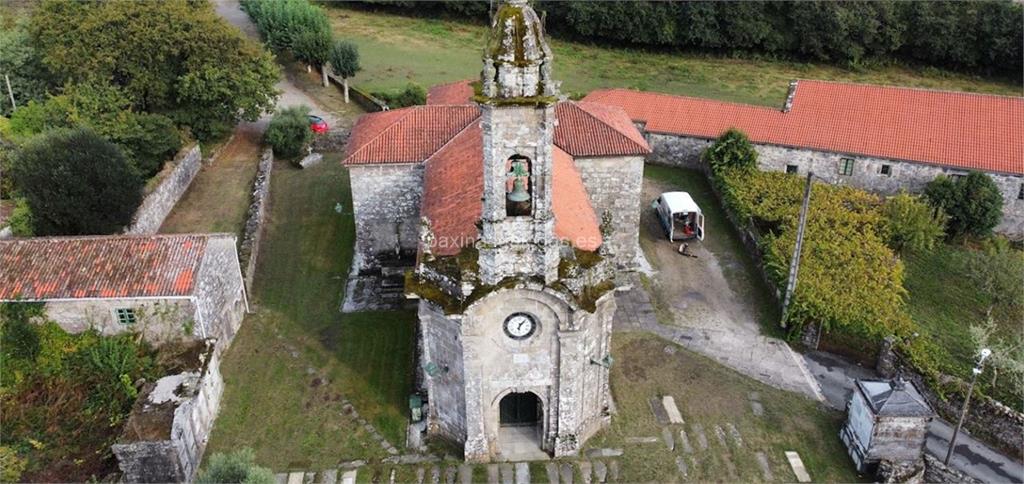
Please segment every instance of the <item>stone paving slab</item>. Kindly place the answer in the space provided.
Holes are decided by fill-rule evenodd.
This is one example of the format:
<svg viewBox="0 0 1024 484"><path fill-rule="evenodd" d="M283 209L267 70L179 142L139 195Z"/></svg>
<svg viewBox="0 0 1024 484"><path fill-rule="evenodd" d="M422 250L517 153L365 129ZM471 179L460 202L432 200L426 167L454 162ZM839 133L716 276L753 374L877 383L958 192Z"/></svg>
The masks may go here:
<svg viewBox="0 0 1024 484"><path fill-rule="evenodd" d="M592 465L589 461L581 460L577 462L583 484L591 484L592 480Z"/></svg>
<svg viewBox="0 0 1024 484"><path fill-rule="evenodd" d="M642 437L627 437L625 440L626 443L631 444L650 444L659 442L659 439L657 437L649 436Z"/></svg>
<svg viewBox="0 0 1024 484"><path fill-rule="evenodd" d="M495 464L488 464L487 467L487 480L488 484L498 484L500 479L499 465Z"/></svg>
<svg viewBox="0 0 1024 484"><path fill-rule="evenodd" d="M670 451L675 451L675 443L672 430L666 427L662 429L662 439L666 446Z"/></svg>
<svg viewBox="0 0 1024 484"><path fill-rule="evenodd" d="M500 469L501 479L502 484L513 484L515 479L514 478L514 467L510 463L505 463L500 465Z"/></svg>
<svg viewBox="0 0 1024 484"><path fill-rule="evenodd" d="M551 462L545 463L545 469L547 478L550 484L559 484L559 469L558 464Z"/></svg>
<svg viewBox="0 0 1024 484"><path fill-rule="evenodd" d="M574 474L573 469L571 465L567 463L563 463L560 467L560 482L563 484L572 484L574 479Z"/></svg>
<svg viewBox="0 0 1024 484"><path fill-rule="evenodd" d="M725 432L720 425L715 425L714 430L715 436L719 443L723 447L727 447Z"/></svg>
<svg viewBox="0 0 1024 484"><path fill-rule="evenodd" d="M798 453L794 451L786 451L785 455L796 477L798 482L811 482L811 479Z"/></svg>
<svg viewBox="0 0 1024 484"><path fill-rule="evenodd" d="M336 484L337 480L337 469L328 469L321 473L319 482L322 484Z"/></svg>
<svg viewBox="0 0 1024 484"><path fill-rule="evenodd" d="M341 477L341 484L356 484L357 472L358 472L355 468L344 472Z"/></svg>
<svg viewBox="0 0 1024 484"><path fill-rule="evenodd" d="M649 400L649 404L651 411L659 425L668 425L670 422L669 416L662 403L662 400L656 397L651 397Z"/></svg>
<svg viewBox="0 0 1024 484"><path fill-rule="evenodd" d="M593 464L596 479L598 483L603 484L607 482L607 467L603 461L599 460L595 460Z"/></svg>
<svg viewBox="0 0 1024 484"><path fill-rule="evenodd" d="M679 443L681 448L684 453L693 453L693 449L690 443L686 432L684 429L680 429L679 434Z"/></svg>
<svg viewBox="0 0 1024 484"><path fill-rule="evenodd" d="M459 482L462 484L472 484L473 480L473 467L467 464L463 464L459 466L458 471Z"/></svg>
<svg viewBox="0 0 1024 484"><path fill-rule="evenodd" d="M743 442L742 437L737 428L730 422L726 423L726 428L735 446L739 448L743 447Z"/></svg>
<svg viewBox="0 0 1024 484"><path fill-rule="evenodd" d="M668 419L670 424L683 424L684 421L673 397L671 396L664 396L662 400L662 405L667 414Z"/></svg>
<svg viewBox="0 0 1024 484"><path fill-rule="evenodd" d="M287 484L302 484L304 477L304 473L300 472L292 472L288 474Z"/></svg>
<svg viewBox="0 0 1024 484"><path fill-rule="evenodd" d="M774 477L771 469L770 464L765 453L758 450L755 455L762 472L763 477L765 481L774 481Z"/></svg>
<svg viewBox="0 0 1024 484"><path fill-rule="evenodd" d="M684 478L688 476L688 467L684 456L678 456L675 461L679 472Z"/></svg>
<svg viewBox="0 0 1024 484"><path fill-rule="evenodd" d="M275 480L277 484L287 484L288 480L288 474L286 473L279 473L275 475Z"/></svg>
<svg viewBox="0 0 1024 484"><path fill-rule="evenodd" d="M698 424L694 424L692 427L693 432L696 436L698 443L699 447L703 450L707 450L709 446L708 445L708 441L703 429L702 425Z"/></svg>
<svg viewBox="0 0 1024 484"><path fill-rule="evenodd" d="M530 477L530 473L529 464L526 462L519 462L515 464L515 484L530 484L531 480Z"/></svg>
<svg viewBox="0 0 1024 484"><path fill-rule="evenodd" d="M618 457L623 455L623 450L616 448L600 448L596 449L591 449L585 452L588 458L609 457Z"/></svg>
<svg viewBox="0 0 1024 484"><path fill-rule="evenodd" d="M439 484L441 479L441 471L439 466L435 465L431 467L431 482L434 484Z"/></svg>
<svg viewBox="0 0 1024 484"><path fill-rule="evenodd" d="M418 467L416 471L416 480L417 484L423 484L425 477L426 471L427 470L422 467Z"/></svg>
<svg viewBox="0 0 1024 484"><path fill-rule="evenodd" d="M315 472L306 472L303 477L303 480L304 484L313 484L315 480L316 474Z"/></svg>
<svg viewBox="0 0 1024 484"><path fill-rule="evenodd" d="M445 472L445 480L444 478L446 484L455 484L456 479L457 475L457 471L455 467L450 465L446 467Z"/></svg>
<svg viewBox="0 0 1024 484"><path fill-rule="evenodd" d="M609 463L609 467L610 481L613 482L619 482L620 473L619 475L620 470L619 465L617 460L613 460Z"/></svg>

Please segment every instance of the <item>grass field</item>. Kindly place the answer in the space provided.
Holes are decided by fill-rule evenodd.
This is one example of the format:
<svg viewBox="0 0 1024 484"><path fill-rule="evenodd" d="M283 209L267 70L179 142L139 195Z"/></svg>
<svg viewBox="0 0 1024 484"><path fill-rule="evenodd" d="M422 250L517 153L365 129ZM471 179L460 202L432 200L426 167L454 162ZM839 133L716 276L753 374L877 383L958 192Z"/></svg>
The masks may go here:
<svg viewBox="0 0 1024 484"><path fill-rule="evenodd" d="M769 387L700 356L653 336L637 333L616 333L613 338L613 350L617 360L611 371L611 386L618 412L610 427L589 441L588 448L614 447L626 450L621 459L623 482L666 482L681 481L676 462L679 457L686 457L689 481L750 482L765 480L755 454L762 451L768 459L774 480L791 482L796 480L784 456L784 451L798 451L814 482L851 482L860 480L838 437L843 415L802 396ZM662 431L651 413L648 398L673 395L686 424L669 426L678 440L680 429L685 429L694 452L689 455L678 449L673 453L661 441ZM660 441L650 444L631 444L626 442L627 437L656 436ZM700 449L694 425L702 426L709 445L707 450ZM754 415L750 401L754 396L764 408L763 416ZM727 431L729 423L737 429L742 443L737 444ZM726 431L725 446L716 436L716 425Z"/></svg>
<svg viewBox="0 0 1024 484"><path fill-rule="evenodd" d="M1020 85L934 70L914 70L902 67L889 67L872 70L852 71L832 66L786 62L749 60L682 54L655 53L625 48L608 48L554 39L550 42L555 58L555 78L563 81L563 93L585 93L597 88L624 87L780 107L787 93L789 81L796 78L833 80L1015 95L1022 95ZM413 80L427 88L435 84L477 77L481 66L480 61L487 29L482 25L459 21L407 17L386 13L374 13L334 3L328 10L337 36L352 40L359 46L363 71L355 76L354 83L369 90L396 89Z"/></svg>
<svg viewBox="0 0 1024 484"><path fill-rule="evenodd" d="M164 233L219 232L231 233L241 237L250 200L253 181L256 173L261 147L260 133L254 128L238 127L233 139L221 148L216 159L202 167L184 195L167 217L160 229Z"/></svg>
<svg viewBox="0 0 1024 484"><path fill-rule="evenodd" d="M705 216L705 229L708 236L700 243L716 256L733 291L742 298L751 299L758 310L758 319L767 333L777 336L782 336L777 324L780 316L779 308L772 298L770 291L759 275L756 263L750 256L742 242L738 233L727 217L724 210L718 202L706 177L701 171L657 165L645 164L644 171L645 178L663 183L675 190L685 191L691 194L700 207ZM641 236L642 247L653 242ZM649 248L645 247L645 253L655 253Z"/></svg>
<svg viewBox="0 0 1024 484"><path fill-rule="evenodd" d="M256 313L247 318L221 365L227 387L208 453L248 446L256 451L258 462L275 470L327 468L344 460L381 458L385 453L355 421L342 415L340 399L345 398L393 444L400 447L404 444L407 397L411 387L415 313L411 312L384 312L341 314L339 308L352 254L354 231L352 212L336 213L336 204L351 208L347 171L339 165L337 154L329 154L323 163L302 171L282 162L275 165L272 181L270 218L261 251L256 286L252 300Z"/></svg>

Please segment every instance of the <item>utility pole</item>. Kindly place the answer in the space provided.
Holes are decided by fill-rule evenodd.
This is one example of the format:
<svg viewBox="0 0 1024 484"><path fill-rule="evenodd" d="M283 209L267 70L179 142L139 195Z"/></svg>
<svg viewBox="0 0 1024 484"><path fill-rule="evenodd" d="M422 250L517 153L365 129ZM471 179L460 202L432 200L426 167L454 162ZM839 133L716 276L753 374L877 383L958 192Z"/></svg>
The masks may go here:
<svg viewBox="0 0 1024 484"><path fill-rule="evenodd" d="M799 219L796 241L790 266L789 275L782 310L782 317L780 322L781 328L787 328L787 323L789 306L796 287L803 241L810 198L813 174L814 173L809 171L807 177Z"/></svg>
<svg viewBox="0 0 1024 484"><path fill-rule="evenodd" d="M962 427L967 413L975 384L978 377L983 371L985 361L991 354L991 350L987 348L983 348L980 352L979 359L976 366L972 371L972 377L958 423L953 432L947 452L944 461L944 465L948 466L954 449L958 434Z"/></svg>
<svg viewBox="0 0 1024 484"><path fill-rule="evenodd" d="M12 112L17 109L10 82L9 77L7 74L4 75L5 79L7 88L12 106Z"/></svg>

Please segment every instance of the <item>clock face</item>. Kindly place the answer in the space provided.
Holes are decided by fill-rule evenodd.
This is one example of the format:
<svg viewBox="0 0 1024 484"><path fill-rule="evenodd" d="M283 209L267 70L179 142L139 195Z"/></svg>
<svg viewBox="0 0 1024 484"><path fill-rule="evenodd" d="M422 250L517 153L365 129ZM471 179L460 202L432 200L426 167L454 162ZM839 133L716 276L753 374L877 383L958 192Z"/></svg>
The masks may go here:
<svg viewBox="0 0 1024 484"><path fill-rule="evenodd" d="M510 337L514 339L524 339L532 335L536 329L537 325L535 320L532 316L525 313L516 313L511 315L505 320L504 327L505 333Z"/></svg>

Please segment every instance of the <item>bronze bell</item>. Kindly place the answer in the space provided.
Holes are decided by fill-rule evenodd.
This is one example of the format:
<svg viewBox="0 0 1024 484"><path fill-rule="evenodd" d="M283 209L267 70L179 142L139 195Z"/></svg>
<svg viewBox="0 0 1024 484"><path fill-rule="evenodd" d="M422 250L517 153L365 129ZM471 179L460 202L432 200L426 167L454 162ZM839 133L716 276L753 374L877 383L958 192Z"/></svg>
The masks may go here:
<svg viewBox="0 0 1024 484"><path fill-rule="evenodd" d="M530 195L525 189L523 180L520 178L516 178L513 184L513 189L507 196L508 201L516 203L526 202L526 201L530 200Z"/></svg>

